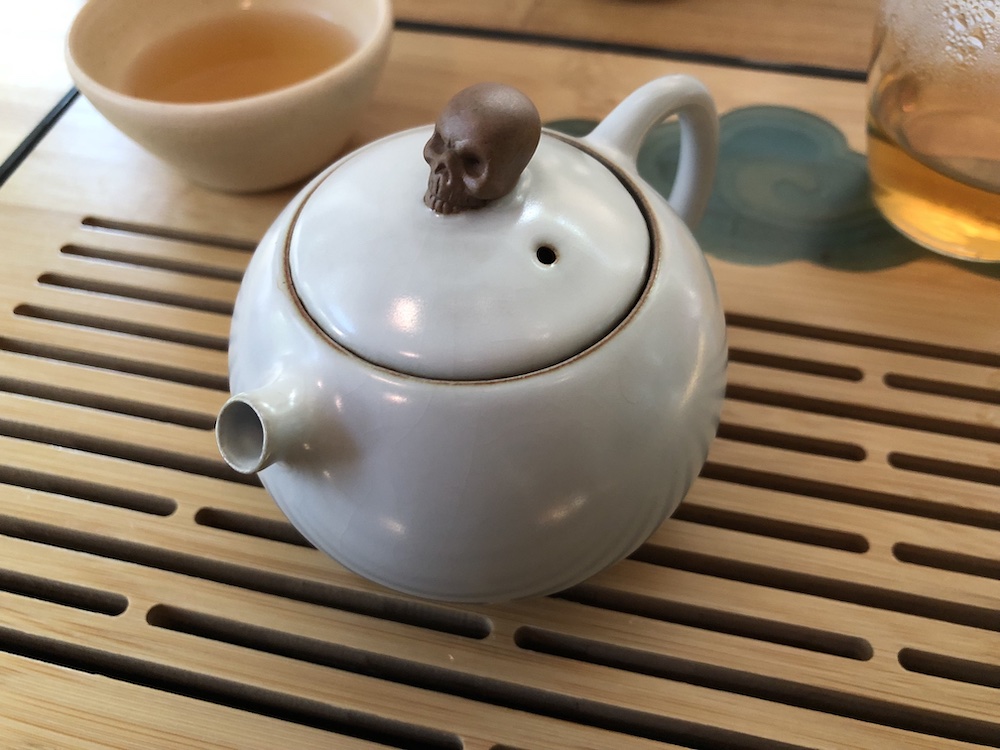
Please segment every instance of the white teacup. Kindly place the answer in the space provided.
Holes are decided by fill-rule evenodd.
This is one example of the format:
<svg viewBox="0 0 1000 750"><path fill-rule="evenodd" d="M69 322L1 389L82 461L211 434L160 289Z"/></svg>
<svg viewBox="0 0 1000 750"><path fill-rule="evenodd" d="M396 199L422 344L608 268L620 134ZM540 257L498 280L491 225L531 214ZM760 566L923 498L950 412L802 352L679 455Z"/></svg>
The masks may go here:
<svg viewBox="0 0 1000 750"><path fill-rule="evenodd" d="M69 71L81 93L119 130L198 184L223 191L246 192L278 188L306 178L331 162L345 145L373 91L387 58L392 28L391 0L256 0L252 4L235 0L88 0L77 16L68 35L66 55ZM135 92L135 68L155 45L163 46L192 28L217 28L225 17L243 13L308 16L312 29L328 21L354 39L346 55L315 73L264 92L199 102L162 100L157 94Z"/></svg>

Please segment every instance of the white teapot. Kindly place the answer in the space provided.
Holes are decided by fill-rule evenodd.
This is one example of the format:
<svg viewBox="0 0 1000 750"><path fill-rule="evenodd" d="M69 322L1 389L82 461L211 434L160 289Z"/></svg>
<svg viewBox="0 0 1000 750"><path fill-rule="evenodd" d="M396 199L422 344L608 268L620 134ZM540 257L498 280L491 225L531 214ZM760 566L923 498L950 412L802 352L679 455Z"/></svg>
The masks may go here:
<svg viewBox="0 0 1000 750"><path fill-rule="evenodd" d="M305 187L267 231L244 276L233 315L229 360L232 392L217 419L217 441L223 457L237 472L256 473L288 518L307 539L351 570L395 590L445 601L495 601L549 593L574 585L633 552L677 506L700 470L717 427L725 384L726 347L723 315L708 266L690 231L707 204L717 152L717 117L704 86L684 75L655 80L630 95L582 140L540 129L537 111L522 93L493 83L470 87L452 99L437 124L388 136L339 160ZM636 173L636 155L649 129L674 113L681 123L679 174L667 202Z"/></svg>

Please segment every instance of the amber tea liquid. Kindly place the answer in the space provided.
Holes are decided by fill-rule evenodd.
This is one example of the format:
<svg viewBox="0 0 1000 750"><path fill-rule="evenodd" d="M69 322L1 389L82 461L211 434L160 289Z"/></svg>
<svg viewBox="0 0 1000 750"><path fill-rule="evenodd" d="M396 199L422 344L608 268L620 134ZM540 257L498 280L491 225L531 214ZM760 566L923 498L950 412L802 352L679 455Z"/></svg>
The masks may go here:
<svg viewBox="0 0 1000 750"><path fill-rule="evenodd" d="M317 16L279 11L243 10L200 23L152 44L140 54L130 68L123 89L127 94L141 98L176 103L201 103L234 99L256 95L288 86L316 75L347 58L356 49L356 42L346 30Z"/></svg>
<svg viewBox="0 0 1000 750"><path fill-rule="evenodd" d="M979 0L954 0L914 4L906 0L883 0L887 16L871 74L868 119L868 156L874 202L893 225L921 245L948 255L982 261L1000 261L1000 22L991 8Z"/></svg>

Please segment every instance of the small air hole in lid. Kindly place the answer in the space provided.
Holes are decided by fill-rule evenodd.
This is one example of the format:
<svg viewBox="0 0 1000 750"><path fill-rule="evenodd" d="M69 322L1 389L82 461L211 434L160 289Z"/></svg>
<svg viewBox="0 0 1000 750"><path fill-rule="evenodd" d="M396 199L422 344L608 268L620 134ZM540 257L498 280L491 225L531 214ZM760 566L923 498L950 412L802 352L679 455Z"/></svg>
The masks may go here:
<svg viewBox="0 0 1000 750"><path fill-rule="evenodd" d="M536 253L536 257L540 263L547 266L553 264L557 261L558 256L554 248L546 245L542 245L537 248Z"/></svg>

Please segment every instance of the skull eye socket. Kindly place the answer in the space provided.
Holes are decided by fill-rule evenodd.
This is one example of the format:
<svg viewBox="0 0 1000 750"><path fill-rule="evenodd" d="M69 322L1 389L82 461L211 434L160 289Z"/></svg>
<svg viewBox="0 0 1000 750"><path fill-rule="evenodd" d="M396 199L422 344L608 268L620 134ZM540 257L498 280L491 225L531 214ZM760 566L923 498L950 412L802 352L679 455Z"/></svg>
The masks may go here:
<svg viewBox="0 0 1000 750"><path fill-rule="evenodd" d="M479 177L485 170L485 161L475 154L469 152L461 154L462 165L466 174L472 177Z"/></svg>

